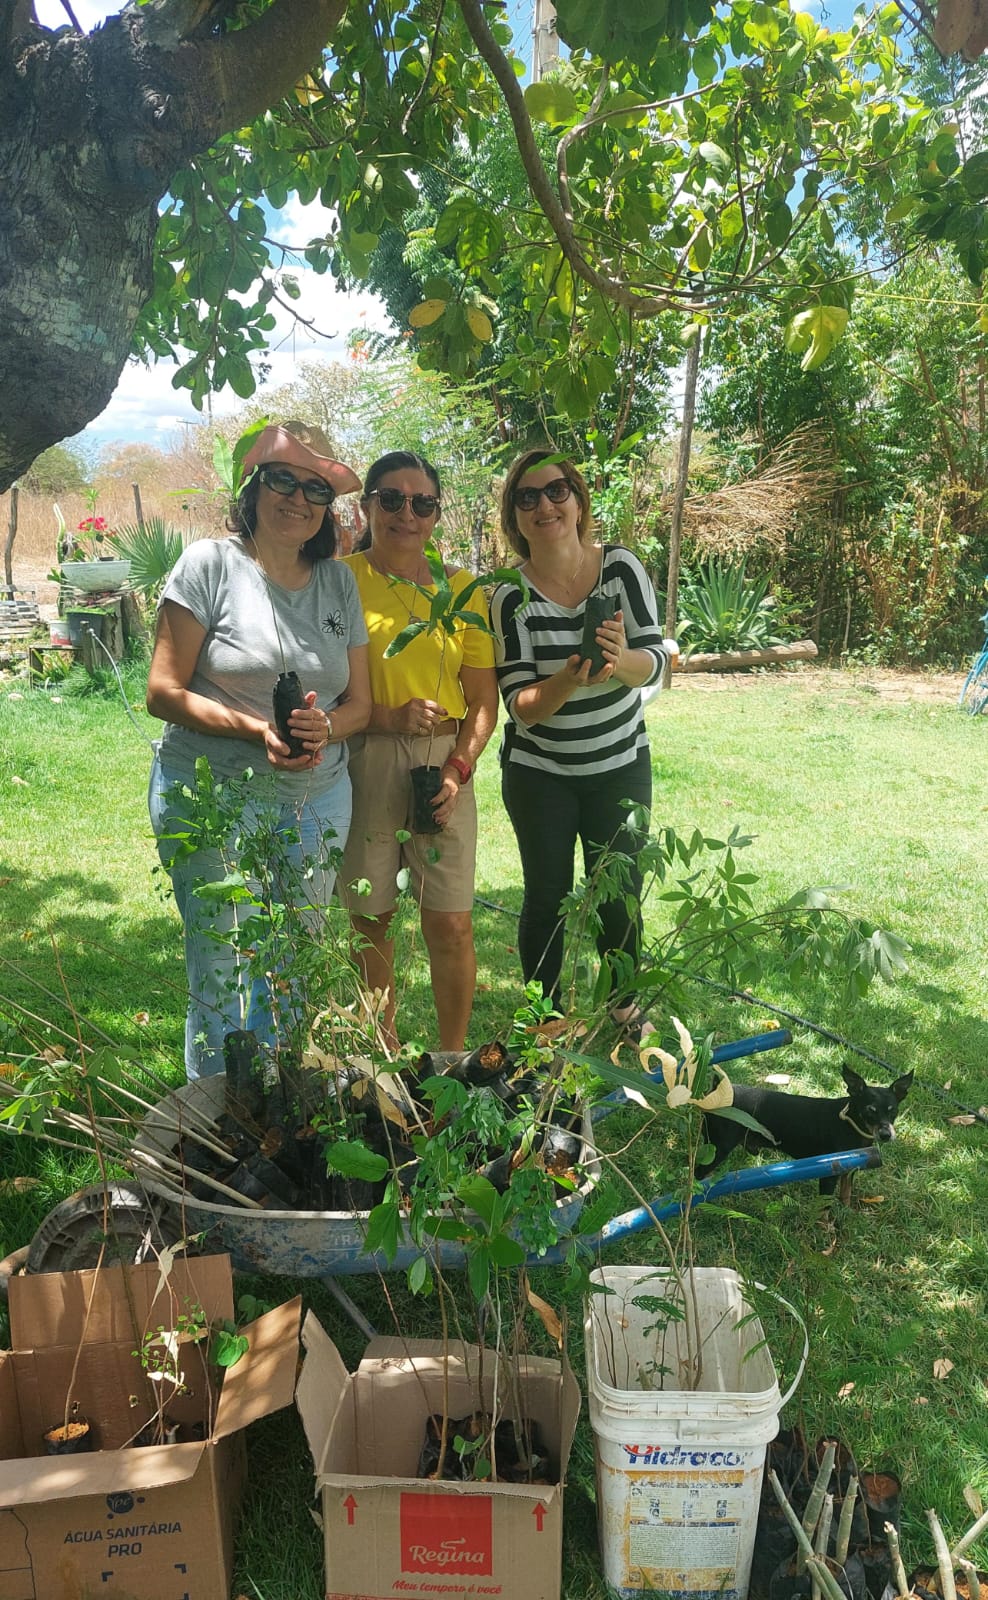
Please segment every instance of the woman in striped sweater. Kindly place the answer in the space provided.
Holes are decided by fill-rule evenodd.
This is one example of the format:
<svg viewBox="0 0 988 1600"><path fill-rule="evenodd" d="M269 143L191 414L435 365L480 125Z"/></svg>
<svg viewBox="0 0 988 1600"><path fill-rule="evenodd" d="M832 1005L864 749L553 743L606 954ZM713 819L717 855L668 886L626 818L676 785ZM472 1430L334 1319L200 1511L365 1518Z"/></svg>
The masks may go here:
<svg viewBox="0 0 988 1600"><path fill-rule="evenodd" d="M659 679L666 659L653 588L640 562L628 549L594 542L588 485L574 466L542 449L525 452L510 468L502 491L501 516L505 536L518 555L530 592L528 602L514 585L499 585L492 598L491 615L496 634L499 685L509 717L501 752L503 799L518 841L525 883L518 941L525 981L537 979L559 1008L563 947L561 904L573 887L575 845L579 838L588 878L602 852L610 847L631 855L634 904L640 900L642 881L636 858L644 837L628 825L628 800L647 810L651 803L651 763L639 689ZM640 909L629 915L626 894L600 905L599 954L624 951L636 968L643 935ZM596 674L581 652L584 612L590 594L607 596L613 613L595 633L605 664ZM628 1029L651 1031L633 1003L622 999L620 982L612 995L614 1020Z"/></svg>

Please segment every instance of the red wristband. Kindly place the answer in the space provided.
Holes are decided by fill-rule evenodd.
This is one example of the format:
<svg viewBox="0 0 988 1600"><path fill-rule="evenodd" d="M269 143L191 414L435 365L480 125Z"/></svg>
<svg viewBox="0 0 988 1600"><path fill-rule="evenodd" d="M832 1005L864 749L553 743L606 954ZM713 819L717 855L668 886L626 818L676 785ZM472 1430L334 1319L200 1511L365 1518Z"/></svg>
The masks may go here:
<svg viewBox="0 0 988 1600"><path fill-rule="evenodd" d="M453 768L457 773L462 784L466 784L470 779L472 775L472 767L460 758L454 755L447 758L444 765Z"/></svg>

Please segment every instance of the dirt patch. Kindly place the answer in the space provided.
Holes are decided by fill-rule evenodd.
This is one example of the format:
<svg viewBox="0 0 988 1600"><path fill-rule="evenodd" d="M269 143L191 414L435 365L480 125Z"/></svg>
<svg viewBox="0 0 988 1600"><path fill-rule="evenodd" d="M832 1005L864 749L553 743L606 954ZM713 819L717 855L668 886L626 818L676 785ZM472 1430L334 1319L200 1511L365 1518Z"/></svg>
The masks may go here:
<svg viewBox="0 0 988 1600"><path fill-rule="evenodd" d="M821 693L858 693L888 702L956 705L966 676L962 672L940 673L921 669L912 671L860 666L836 667L798 665L793 667L760 669L753 672L722 672L678 674L673 677L675 692L706 694L739 688L746 683L772 681L784 684L790 692Z"/></svg>
<svg viewBox="0 0 988 1600"><path fill-rule="evenodd" d="M54 557L47 565L30 561L18 561L14 563L13 576L15 594L36 601L43 618L54 618L57 614L58 585L48 579L48 573L51 569Z"/></svg>

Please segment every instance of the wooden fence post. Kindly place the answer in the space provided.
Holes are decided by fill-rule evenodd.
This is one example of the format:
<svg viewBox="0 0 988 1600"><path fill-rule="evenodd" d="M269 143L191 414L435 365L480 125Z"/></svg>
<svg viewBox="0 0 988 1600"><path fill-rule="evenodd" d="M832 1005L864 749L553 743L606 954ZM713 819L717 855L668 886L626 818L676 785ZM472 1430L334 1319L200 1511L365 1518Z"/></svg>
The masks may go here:
<svg viewBox="0 0 988 1600"><path fill-rule="evenodd" d="M19 487L15 483L10 490L10 497L8 531L4 549L4 564L5 586L7 597L13 599L14 595L12 573L12 550L17 531Z"/></svg>

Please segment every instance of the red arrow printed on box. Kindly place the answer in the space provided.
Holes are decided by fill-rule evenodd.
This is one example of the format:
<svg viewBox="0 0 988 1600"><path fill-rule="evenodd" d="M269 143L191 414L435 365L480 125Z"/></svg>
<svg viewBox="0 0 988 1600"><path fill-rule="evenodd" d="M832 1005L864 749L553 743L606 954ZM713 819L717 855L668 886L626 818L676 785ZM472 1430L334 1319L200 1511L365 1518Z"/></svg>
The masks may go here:
<svg viewBox="0 0 988 1600"><path fill-rule="evenodd" d="M536 1528L539 1533L543 1532L544 1519L547 1514L547 1510L541 1503L537 1503L533 1510L532 1514L536 1521Z"/></svg>
<svg viewBox="0 0 988 1600"><path fill-rule="evenodd" d="M347 1513L347 1525L352 1526L355 1520L355 1512L357 1507L357 1503L351 1493L343 1503L345 1509Z"/></svg>

